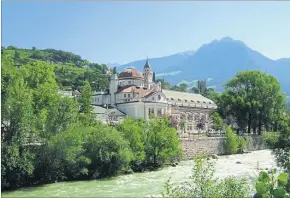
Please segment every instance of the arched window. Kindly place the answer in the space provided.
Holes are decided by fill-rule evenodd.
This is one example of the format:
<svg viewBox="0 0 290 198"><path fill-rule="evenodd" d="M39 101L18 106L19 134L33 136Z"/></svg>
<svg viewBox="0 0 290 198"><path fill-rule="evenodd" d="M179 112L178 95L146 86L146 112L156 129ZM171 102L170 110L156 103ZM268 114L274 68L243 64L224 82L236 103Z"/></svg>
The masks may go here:
<svg viewBox="0 0 290 198"><path fill-rule="evenodd" d="M158 100L161 100L161 96L159 94L158 96Z"/></svg>

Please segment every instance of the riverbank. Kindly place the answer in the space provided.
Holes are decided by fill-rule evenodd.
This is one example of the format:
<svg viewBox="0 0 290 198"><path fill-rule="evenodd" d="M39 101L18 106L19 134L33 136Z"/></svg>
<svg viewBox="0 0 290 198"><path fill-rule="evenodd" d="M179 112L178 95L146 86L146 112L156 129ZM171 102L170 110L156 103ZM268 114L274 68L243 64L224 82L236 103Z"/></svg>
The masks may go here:
<svg viewBox="0 0 290 198"><path fill-rule="evenodd" d="M1 193L2 197L150 197L150 195L157 195L164 190L163 188L165 181L171 177L173 183L180 183L188 180L193 166L193 160L181 161L176 167L166 167L162 170L142 173L136 173L129 175L124 175L109 179L100 180L69 182L62 182L44 185L37 187L22 188L14 191ZM257 176L260 171L257 167L261 169L272 168L276 167L275 162L270 150L259 150L244 154L239 154L224 156L220 156L216 161L216 176L222 178L227 177L231 175L239 177L247 177L250 181ZM240 165L236 163L240 161Z"/></svg>

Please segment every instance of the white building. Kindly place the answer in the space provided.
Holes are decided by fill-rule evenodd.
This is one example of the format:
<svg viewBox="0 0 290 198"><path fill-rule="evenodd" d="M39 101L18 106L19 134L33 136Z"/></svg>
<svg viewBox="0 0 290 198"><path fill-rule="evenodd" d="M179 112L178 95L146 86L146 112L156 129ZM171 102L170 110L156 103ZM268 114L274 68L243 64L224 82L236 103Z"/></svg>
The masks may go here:
<svg viewBox="0 0 290 198"><path fill-rule="evenodd" d="M153 74L151 66L147 60L144 66L143 74L136 69L132 68L127 68L118 75L114 73L111 77L110 86L108 91L100 92L95 92L92 97L92 105L103 106L108 105L117 109L129 116L143 118L148 120L151 113L157 116L165 115L168 116L178 124L180 120L184 120L186 124L185 123L184 131L188 133L193 133L210 130L209 114L217 108L213 101L198 94L187 93L167 90L162 90L161 83L153 83Z"/></svg>

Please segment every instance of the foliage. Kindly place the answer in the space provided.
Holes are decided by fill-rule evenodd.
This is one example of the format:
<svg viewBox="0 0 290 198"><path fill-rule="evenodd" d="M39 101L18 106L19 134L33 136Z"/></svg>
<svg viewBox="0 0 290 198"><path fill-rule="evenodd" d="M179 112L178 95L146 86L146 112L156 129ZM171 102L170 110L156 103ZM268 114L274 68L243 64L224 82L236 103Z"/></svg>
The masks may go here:
<svg viewBox="0 0 290 198"><path fill-rule="evenodd" d="M226 178L220 181L214 177L215 170L214 165L214 161L208 160L206 156L202 154L194 158L194 166L192 170L192 174L189 182L182 183L181 185L177 186L172 185L169 179L165 185L165 191L166 192L162 193L163 197L198 197L202 198L215 197L219 198L226 197L236 198L249 197L249 186L246 179L239 179L232 177Z"/></svg>
<svg viewBox="0 0 290 198"><path fill-rule="evenodd" d="M146 158L147 163L151 163L155 166L162 164L168 161L173 158L177 158L180 157L181 153L180 140L178 139L177 132L175 128L169 126L170 124L168 118L164 117L157 117L159 118L151 119L149 123L149 128L147 131L147 138L145 146Z"/></svg>
<svg viewBox="0 0 290 198"><path fill-rule="evenodd" d="M187 92L187 88L188 88L187 84L183 83L179 84L181 85L175 85L169 89L182 92Z"/></svg>
<svg viewBox="0 0 290 198"><path fill-rule="evenodd" d="M238 139L236 134L233 131L230 126L227 126L226 128L226 132L225 149L227 154L233 154L237 152L238 150L238 144L237 139Z"/></svg>
<svg viewBox="0 0 290 198"><path fill-rule="evenodd" d="M29 64L33 61L49 63L50 66L54 68L55 75L56 81L59 87L69 89L80 89L84 85L84 81L88 80L92 88L98 90L107 89L109 84L109 78L107 75L108 67L103 64L90 63L89 61L81 59L81 57L72 53L59 50L51 49L39 50L34 47L31 49L21 49L11 46L7 48L2 48L2 58L12 58L16 66L22 67L22 65Z"/></svg>
<svg viewBox="0 0 290 198"><path fill-rule="evenodd" d="M260 71L243 71L238 73L235 77L229 80L225 85L225 91L221 95L218 101L218 105L223 110L222 113L225 118L230 117L234 118L234 122L238 125L239 129L245 131L249 132L258 130L258 134L261 134L263 127L267 129L275 128L275 130L281 127L279 121L285 111L285 95L281 92L279 83L277 79Z"/></svg>
<svg viewBox="0 0 290 198"><path fill-rule="evenodd" d="M165 81L164 79L156 79L156 83L161 82L162 89L164 89L169 90L171 87L170 83Z"/></svg>
<svg viewBox="0 0 290 198"><path fill-rule="evenodd" d="M50 137L47 143L43 145L41 145L37 152L35 176L36 181L43 183L66 180L71 179L77 178L82 175L86 175L88 171L87 167L90 163L90 159L86 158L84 155L83 140L82 135L79 131L71 129L67 131Z"/></svg>
<svg viewBox="0 0 290 198"><path fill-rule="evenodd" d="M90 114L92 110L91 104L92 90L90 84L86 81L85 80L85 84L83 88L82 88L80 101L81 105L80 108L80 112L86 114Z"/></svg>
<svg viewBox="0 0 290 198"><path fill-rule="evenodd" d="M134 156L133 162L133 166L139 166L145 160L145 156L146 154L144 148L145 150L146 132L146 124L145 120L143 120L139 119L139 120L128 117L126 117L122 123L121 123L117 126L117 130L121 132L126 140L128 140Z"/></svg>
<svg viewBox="0 0 290 198"><path fill-rule="evenodd" d="M290 175L290 157L289 159L290 153L290 128L285 127L281 132L275 133L270 133L264 136L264 142L265 140L267 146L271 149L276 159L276 161L279 167L280 167ZM287 186L288 190L290 190L290 178Z"/></svg>
<svg viewBox="0 0 290 198"><path fill-rule="evenodd" d="M259 177L256 183L256 191L257 191L254 196L254 198L280 198L290 197L289 192L289 190L287 193L286 186L288 178L288 174L286 173L280 173L276 179L276 171L275 169L267 172L264 171L260 172Z"/></svg>
<svg viewBox="0 0 290 198"><path fill-rule="evenodd" d="M89 167L89 171L88 176L92 178L100 178L115 175L121 171L123 171L128 168L130 162L133 158L133 154L129 145L129 142L123 138L119 132L113 128L109 126L104 126L99 124L93 128L89 131L87 131L84 140L85 156L89 158L92 162Z"/></svg>
<svg viewBox="0 0 290 198"><path fill-rule="evenodd" d="M238 148L237 153L243 153L245 151L246 147L246 139L245 141L244 137L240 136L237 136L237 142Z"/></svg>
<svg viewBox="0 0 290 198"><path fill-rule="evenodd" d="M214 112L211 117L212 123L212 128L217 131L222 129L223 127L223 120L217 112Z"/></svg>

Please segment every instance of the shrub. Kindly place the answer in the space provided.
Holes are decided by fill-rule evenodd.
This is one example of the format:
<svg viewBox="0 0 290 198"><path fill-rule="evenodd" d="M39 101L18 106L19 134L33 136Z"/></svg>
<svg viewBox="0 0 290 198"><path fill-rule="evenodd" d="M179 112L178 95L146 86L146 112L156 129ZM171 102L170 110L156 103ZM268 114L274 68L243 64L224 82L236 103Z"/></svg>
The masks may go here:
<svg viewBox="0 0 290 198"><path fill-rule="evenodd" d="M235 134L230 126L227 126L226 129L226 135L225 146L226 154L233 154L237 152L238 150L238 138L236 134Z"/></svg>
<svg viewBox="0 0 290 198"><path fill-rule="evenodd" d="M243 153L246 148L246 140L241 136L237 136L238 151L237 152L239 153Z"/></svg>
<svg viewBox="0 0 290 198"><path fill-rule="evenodd" d="M128 141L123 138L121 133L120 133L114 128L109 126L105 126L100 124L96 126L89 131L84 134L84 140L85 156L90 159L92 163L88 167L89 173L89 177L94 178L100 178L104 177L113 176L119 173L128 169L130 163L133 158L133 155L129 145Z"/></svg>
<svg viewBox="0 0 290 198"><path fill-rule="evenodd" d="M205 155L200 155L194 158L195 163L192 171L192 175L189 182L186 182L178 186L173 186L170 182L170 178L165 184L165 192L162 193L163 197L187 197L206 198L211 197L220 198L227 197L236 198L249 197L249 186L246 179L238 179L234 177L229 177L222 180L218 180L218 179L214 177L215 170L214 165L214 161L208 160Z"/></svg>
<svg viewBox="0 0 290 198"><path fill-rule="evenodd" d="M274 176L276 175L276 169L266 172L264 171L260 172L258 180L257 180L255 188L256 188L256 192L254 196L254 198L279 198L283 198L290 197L289 194L289 190L287 193L286 184L287 186L288 174L286 173L281 173L278 177Z"/></svg>

